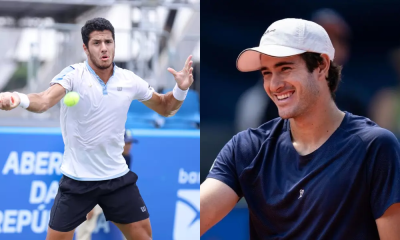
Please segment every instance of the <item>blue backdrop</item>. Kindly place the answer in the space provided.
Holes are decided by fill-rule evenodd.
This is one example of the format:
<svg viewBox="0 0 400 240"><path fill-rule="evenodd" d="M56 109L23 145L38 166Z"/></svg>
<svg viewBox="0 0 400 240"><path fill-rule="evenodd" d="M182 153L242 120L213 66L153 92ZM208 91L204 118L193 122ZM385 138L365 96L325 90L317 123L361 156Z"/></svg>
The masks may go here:
<svg viewBox="0 0 400 240"><path fill-rule="evenodd" d="M200 220L199 215L200 204L199 197L200 173L200 131L159 130L148 130L132 129L133 135L140 142L132 146L132 159L131 168L139 177L137 184L149 210L154 239L172 239L176 240L199 239ZM0 240L44 240L46 235L50 211L58 188L58 182L61 177L59 167L61 163L64 146L60 130L56 128L0 128ZM92 240L106 240L121 239L121 234L113 224L104 220L104 216L100 216Z"/></svg>

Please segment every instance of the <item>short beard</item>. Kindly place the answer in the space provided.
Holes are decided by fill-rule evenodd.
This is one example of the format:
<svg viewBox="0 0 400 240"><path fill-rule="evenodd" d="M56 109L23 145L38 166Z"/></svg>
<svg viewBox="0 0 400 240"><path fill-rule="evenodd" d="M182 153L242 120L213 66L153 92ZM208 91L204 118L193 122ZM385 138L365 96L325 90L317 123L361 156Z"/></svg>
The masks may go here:
<svg viewBox="0 0 400 240"><path fill-rule="evenodd" d="M287 119L294 118L308 114L308 113L315 105L321 93L316 83L313 79L312 75L308 74L306 81L307 80L305 89L307 90L307 94L305 97L304 95L299 99L299 103L298 104L295 108L285 112L279 112L279 108L278 110L280 118Z"/></svg>
<svg viewBox="0 0 400 240"><path fill-rule="evenodd" d="M90 52L88 48L89 56L89 57L94 65L96 66L96 68L103 70L110 68L112 66L113 62L112 62L107 66L102 66L98 64L97 63L92 57L91 53Z"/></svg>

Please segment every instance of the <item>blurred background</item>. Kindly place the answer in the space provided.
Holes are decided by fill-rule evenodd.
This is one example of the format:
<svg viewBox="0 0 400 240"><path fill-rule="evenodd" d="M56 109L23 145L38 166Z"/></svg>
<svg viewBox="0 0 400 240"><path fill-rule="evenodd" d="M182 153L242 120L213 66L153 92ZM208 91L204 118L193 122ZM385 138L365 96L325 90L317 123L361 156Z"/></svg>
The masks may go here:
<svg viewBox="0 0 400 240"><path fill-rule="evenodd" d="M69 65L85 61L86 57L82 47L81 28L87 20L97 17L104 17L112 23L115 29L116 44L115 63L120 67L128 69L134 72L152 85L154 89L160 92L170 90L175 84L173 76L166 71L167 67L172 67L178 70L182 68L187 56L193 54L195 82L192 86L188 102L196 107L193 102L197 102L200 91L200 9L199 0L150 0L146 1L138 0L125 1L113 0L67 0L20 0L16 1L0 0L0 49L2 53L0 71L0 91L19 91L25 93L40 92L47 88L51 79ZM30 113L21 109L10 112L0 112L0 125L15 126L28 124L32 126L58 126L59 122L59 104L43 114ZM131 120L137 117L138 112L142 116L140 120L147 118L140 127L157 127L172 128L156 116L151 116L143 109L135 105L131 107ZM199 116L193 115L191 120L198 124L193 124L182 121L179 128L199 128ZM129 126L137 127L141 121L136 121L132 123L128 120ZM174 120L185 117L179 115ZM181 113L186 113L185 109Z"/></svg>
<svg viewBox="0 0 400 240"><path fill-rule="evenodd" d="M181 71L188 56L193 54L194 82L180 111L173 118L165 118L151 111L138 101L134 101L129 109L126 127L137 141L129 152L132 156L131 169L139 175L138 185L149 210L155 239L198 239L199 226L200 136L200 0L0 0L0 92L15 91L26 93L36 93L46 90L52 78L68 65L86 61L86 56L82 47L81 28L87 20L97 17L107 18L114 25L116 49L114 61L119 67L129 69L148 82L157 91L163 93L172 89L176 82L167 70L168 66ZM59 171L64 147L59 126L61 102L43 114L32 113L20 108L0 113L0 239L10 240L19 239L45 239L48 218L61 176ZM101 216L93 233L93 239L122 239L118 230Z"/></svg>
<svg viewBox="0 0 400 240"><path fill-rule="evenodd" d="M201 163L201 183L205 179L216 156L233 135L248 128L259 126L263 123L278 116L276 108L263 89L261 72L241 73L236 68L236 60L241 51L247 48L258 46L262 35L272 22L285 18L301 18L317 22L326 29L336 50L335 61L344 67L342 79L336 98L337 105L342 110L370 118L381 126L390 130L399 138L400 134L400 36L398 29L400 21L400 2L392 0L372 1L362 1L326 0L322 1L308 0L299 1L293 0L278 1L272 0L265 1L253 0L242 1L234 0L222 0L218 1L202 0L201 5L203 17L201 23L201 37L203 62L202 67L203 87L207 94L202 98ZM200 239L206 240L249 239L247 204L242 199L230 214Z"/></svg>

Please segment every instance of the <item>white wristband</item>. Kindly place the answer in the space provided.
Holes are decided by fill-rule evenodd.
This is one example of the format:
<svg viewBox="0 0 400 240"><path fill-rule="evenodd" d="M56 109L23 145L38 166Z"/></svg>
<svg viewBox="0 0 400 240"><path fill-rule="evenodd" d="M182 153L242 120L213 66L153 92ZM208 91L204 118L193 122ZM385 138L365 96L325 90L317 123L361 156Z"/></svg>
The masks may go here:
<svg viewBox="0 0 400 240"><path fill-rule="evenodd" d="M22 93L17 92L13 92L15 93L19 96L20 100L20 102L19 106L26 109L27 108L29 107L30 103L30 101L27 95Z"/></svg>
<svg viewBox="0 0 400 240"><path fill-rule="evenodd" d="M184 101L188 92L188 88L187 90L182 90L178 87L177 83L173 89L173 95L175 98L176 99L180 101Z"/></svg>

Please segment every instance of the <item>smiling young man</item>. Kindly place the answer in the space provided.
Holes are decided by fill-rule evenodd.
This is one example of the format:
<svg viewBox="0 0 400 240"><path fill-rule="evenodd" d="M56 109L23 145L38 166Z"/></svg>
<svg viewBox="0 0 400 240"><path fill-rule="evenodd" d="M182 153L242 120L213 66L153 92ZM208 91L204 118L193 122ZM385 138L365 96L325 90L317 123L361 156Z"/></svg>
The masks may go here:
<svg viewBox="0 0 400 240"><path fill-rule="evenodd" d="M376 239L389 240L400 239L400 146L393 134L366 118L340 111L335 104L334 97L340 78L341 68L333 63L334 49L326 31L316 23L300 19L283 19L272 24L263 35L259 47L247 49L240 54L237 61L237 68L244 72L260 70L264 78L264 89L273 102L277 105L280 117L266 123L257 128L238 133L226 144L217 157L207 178L200 187L201 235L217 223L231 211L239 199L244 197L248 205L250 216L250 239L268 239Z"/></svg>
<svg viewBox="0 0 400 240"><path fill-rule="evenodd" d="M86 220L86 215L98 204L102 208L106 218L116 224L128 240L151 240L152 232L147 208L139 192L136 182L138 178L136 174L130 171L123 156L125 124L129 107L133 100L139 100L147 106L163 116L173 116L180 108L193 81L191 55L187 60L183 69L179 73L169 67L168 71L175 77L176 85L172 92L164 94L158 94L142 79L130 71L117 67L113 62L115 50L115 41L114 28L108 20L101 18L96 18L86 22L82 29L83 48L87 56L87 61L66 67L62 72L52 79L50 86L46 91L37 94L5 93L0 93L0 110L10 110L20 106L30 111L40 113L45 111L52 107L64 97L66 92L73 91L80 95L80 102L75 107L67 107L63 104L60 111L61 116L60 120L65 149L61 170L63 174L50 216L47 240L73 240L74 229Z"/></svg>

